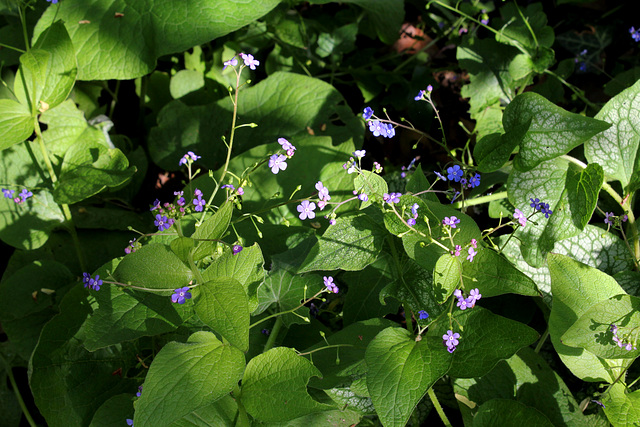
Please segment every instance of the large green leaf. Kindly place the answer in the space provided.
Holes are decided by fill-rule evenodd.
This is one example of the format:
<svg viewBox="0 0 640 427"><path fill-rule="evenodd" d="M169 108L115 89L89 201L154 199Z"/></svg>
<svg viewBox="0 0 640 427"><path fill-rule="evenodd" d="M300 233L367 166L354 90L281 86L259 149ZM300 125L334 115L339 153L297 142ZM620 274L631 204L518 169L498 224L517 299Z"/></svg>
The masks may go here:
<svg viewBox="0 0 640 427"><path fill-rule="evenodd" d="M133 399L133 394L118 394L105 401L98 409L91 420L89 427L109 427L114 425L121 424L123 419L133 419L134 412Z"/></svg>
<svg viewBox="0 0 640 427"><path fill-rule="evenodd" d="M562 255L550 254L548 260L553 298L553 305L549 320L549 331L552 342L559 356L573 374L586 381L604 381L613 382L615 378L610 368L621 366L621 360L608 360L601 358L590 352L581 348L569 346L562 342L561 338L577 320L581 317L594 305L624 292L612 277L594 268L585 265Z"/></svg>
<svg viewBox="0 0 640 427"><path fill-rule="evenodd" d="M34 129L33 119L29 110L23 105L11 99L0 99L0 132L3 136L0 145L0 151L10 147L25 140L33 133Z"/></svg>
<svg viewBox="0 0 640 427"><path fill-rule="evenodd" d="M135 172L135 167L130 166L127 158L118 148L108 148L104 145L96 142L78 141L68 149L64 157L60 176L54 191L54 197L58 203L71 204L76 203L98 193L104 189L118 187L127 181Z"/></svg>
<svg viewBox="0 0 640 427"><path fill-rule="evenodd" d="M551 47L554 41L554 33L552 28L547 25L547 18L540 3L535 3L530 5L525 8L521 8L514 4L509 3L500 8L500 14L504 24L496 34L495 38L499 42L522 48L533 54L538 50L540 46Z"/></svg>
<svg viewBox="0 0 640 427"><path fill-rule="evenodd" d="M312 399L307 392L306 385L310 377L322 374L311 362L299 355L292 349L284 347L277 347L257 356L250 360L244 373L241 391L241 401L250 415L259 420L270 422L281 422L293 419L307 414L333 409L330 405L322 404Z"/></svg>
<svg viewBox="0 0 640 427"><path fill-rule="evenodd" d="M43 159L38 149L29 142L13 146L3 151L0 162L0 180L3 184L3 188L14 189L16 197L24 187L32 191L35 195L22 204L16 204L11 198L0 197L0 238L8 244L17 248L30 250L39 248L46 243L52 230L61 226L65 219L62 210L54 201L50 192L46 189L39 173L40 169L34 164L30 153L32 153L39 162ZM5 183L10 185L4 188Z"/></svg>
<svg viewBox="0 0 640 427"><path fill-rule="evenodd" d="M368 368L366 380L368 389L380 420L384 426L405 426L414 408L435 382L447 372L451 362L451 358L448 352L443 347L441 338L423 339L417 342L407 330L395 327L389 327L378 334L367 348L365 358Z"/></svg>
<svg viewBox="0 0 640 427"><path fill-rule="evenodd" d="M144 390L136 406L134 424L141 425L168 426L197 409L221 399L236 387L246 364L243 353L232 346L223 344L210 332L201 331L191 335L186 343L172 342L164 346L154 359L145 380Z"/></svg>
<svg viewBox="0 0 640 427"><path fill-rule="evenodd" d="M544 161L566 154L574 148L595 135L608 129L611 125L605 122L587 117L582 115L568 112L557 106L535 92L528 92L516 97L505 109L503 119L503 126L507 134L513 131L520 135L522 128L528 124L527 130L520 142L520 150L514 161L514 166L520 171L528 171Z"/></svg>
<svg viewBox="0 0 640 427"><path fill-rule="evenodd" d="M472 414L470 410L491 400L496 398L516 400L543 413L556 425L564 425L574 427L583 427L587 420L580 410L579 405L562 379L547 363L543 357L527 346L510 358L499 362L493 370L480 378L454 379L454 392L459 396L464 397L457 400L465 404L460 406L464 419Z"/></svg>
<svg viewBox="0 0 640 427"><path fill-rule="evenodd" d="M185 286L189 283L192 278L192 272L167 246L157 243L153 243L144 246L136 251L124 257L113 273L114 277L119 281L125 283L129 283L135 286L157 289L173 289Z"/></svg>
<svg viewBox="0 0 640 427"><path fill-rule="evenodd" d="M216 0L189 0L178 2L167 0L91 0L81 3L61 2L44 13L34 30L34 38L40 37L54 18L63 20L73 43L78 61L78 79L83 80L132 79L150 73L155 67L157 58L172 53L179 52L223 36L243 27L266 14L278 4L277 0L254 1Z"/></svg>
<svg viewBox="0 0 640 427"><path fill-rule="evenodd" d="M627 186L633 173L636 169L638 148L640 144L640 119L637 113L640 108L640 80L631 87L623 91L608 102L594 118L613 124L607 130L594 136L589 140L585 142L585 156L589 162L601 164L608 178L620 181L623 187Z"/></svg>
<svg viewBox="0 0 640 427"><path fill-rule="evenodd" d="M504 399L493 399L482 405L478 409L473 421L473 427L488 427L498 425L506 427L550 427L554 426L545 415L536 409L523 404L517 401Z"/></svg>
<svg viewBox="0 0 640 427"><path fill-rule="evenodd" d="M134 350L126 346L116 346L94 352L88 352L82 347L83 338L81 326L90 313L86 290L79 284L67 293L60 305L60 313L44 326L39 341L30 361L30 385L37 407L50 426L88 425L97 409L111 396L135 389L136 381L119 377L113 373L120 369L125 372L136 363Z"/></svg>
<svg viewBox="0 0 640 427"><path fill-rule="evenodd" d="M0 283L0 319L3 329L16 352L25 360L29 360L32 352L36 346L41 331L45 324L57 313L56 303L63 294L63 287L71 283L75 282L75 278L66 266L54 261L46 260L40 260L26 265Z"/></svg>
<svg viewBox="0 0 640 427"><path fill-rule="evenodd" d="M250 316L247 295L241 283L230 277L218 277L199 286L199 294L195 306L196 312L201 321L223 336L231 344L244 352L248 351L249 343L249 332Z"/></svg>
<svg viewBox="0 0 640 427"><path fill-rule="evenodd" d="M72 42L62 21L58 20L43 32L38 38L32 49L23 54L20 58L20 67L14 85L14 92L19 101L30 109L32 116L38 115L38 110L43 111L56 106L66 99L74 85L77 72L77 64Z"/></svg>
<svg viewBox="0 0 640 427"><path fill-rule="evenodd" d="M637 424L637 420L640 419L640 391L636 391L629 393L627 388L622 382L615 382L608 390L608 392L602 400L605 407L604 410L609 421L615 426L633 426Z"/></svg>
<svg viewBox="0 0 640 427"><path fill-rule="evenodd" d="M234 135L234 152L239 153L262 144L274 143L274 147L281 148L274 142L280 137L286 138L299 149L289 164L297 162L303 149L298 143L301 138L309 136L307 129L311 129L319 136L331 136L336 144L353 139L356 145L360 145L363 137L363 123L344 103L344 98L334 87L318 79L291 73L277 72L254 86L242 90L238 102L238 114L243 123L255 123L259 128L245 127L237 129ZM177 100L167 104L158 115L158 126L151 129L149 141L149 153L156 164L169 170L179 169L178 161L188 149L203 157L198 163L213 169L219 167L226 150L222 137L228 135L230 130L233 105L227 97L213 104L189 107ZM288 170L280 172L278 176L292 176ZM323 157L337 154L330 151L322 151ZM345 125L339 126L333 124L337 117Z"/></svg>
<svg viewBox="0 0 640 427"><path fill-rule="evenodd" d="M299 272L305 272L319 270L329 270L340 269L350 271L360 270L375 261L380 251L387 232L369 216L365 214L360 214L355 216L339 217L334 225L330 226L310 252L302 266Z"/></svg>
<svg viewBox="0 0 640 427"><path fill-rule="evenodd" d="M193 234L191 238L196 240L203 239L202 241L198 241L197 246L193 254L193 259L197 261L212 254L218 243L214 241L222 238L228 227L233 213L233 203L227 200L217 211L200 225Z"/></svg>
<svg viewBox="0 0 640 427"><path fill-rule="evenodd" d="M588 309L561 337L562 342L568 346L583 348L599 357L607 359L630 358L635 359L640 353L637 349L627 350L618 346L613 340L613 334L610 329L613 323L619 328L618 335L624 343L634 343L633 333L640 327L640 298L627 295L619 295L595 304Z"/></svg>

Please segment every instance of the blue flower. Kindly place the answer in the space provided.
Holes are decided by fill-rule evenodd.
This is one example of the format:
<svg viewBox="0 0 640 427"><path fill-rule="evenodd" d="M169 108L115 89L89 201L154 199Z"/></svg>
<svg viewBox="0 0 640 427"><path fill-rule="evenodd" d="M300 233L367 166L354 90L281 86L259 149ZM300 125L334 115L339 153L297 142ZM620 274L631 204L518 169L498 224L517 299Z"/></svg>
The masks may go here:
<svg viewBox="0 0 640 427"><path fill-rule="evenodd" d="M423 99L427 92L424 90L420 90L417 96L414 97L415 102L416 101L419 101Z"/></svg>
<svg viewBox="0 0 640 427"><path fill-rule="evenodd" d="M301 202L301 204L297 206L297 211L300 212L299 218L302 220L309 219L313 219L315 218L315 214L314 209L315 211L316 207L315 203L305 200Z"/></svg>
<svg viewBox="0 0 640 427"><path fill-rule="evenodd" d="M32 192L27 190L28 189L22 189L22 190L19 195L22 199L22 202L27 201L25 200L33 196L33 194Z"/></svg>
<svg viewBox="0 0 640 427"><path fill-rule="evenodd" d="M606 216L604 222L610 226L614 225L613 224L612 220L609 218L614 216L614 213L612 212L606 212L605 215Z"/></svg>
<svg viewBox="0 0 640 427"><path fill-rule="evenodd" d="M480 184L480 178L481 180L480 174L476 173L475 176L469 178L469 188L474 188L479 186Z"/></svg>
<svg viewBox="0 0 640 427"><path fill-rule="evenodd" d="M100 278L99 280L99 275L96 275L94 279L86 273L83 273L83 282L85 282L84 288L88 288L87 287L91 288L96 291L99 291L101 286L102 286L103 282ZM86 281L87 277L88 275L88 281Z"/></svg>
<svg viewBox="0 0 640 427"><path fill-rule="evenodd" d="M639 42L640 42L640 29L636 30L633 26L629 29L629 32L631 35L634 41Z"/></svg>
<svg viewBox="0 0 640 427"><path fill-rule="evenodd" d="M252 70L256 70L256 66L260 65L259 61L254 59L253 55L249 54L240 53L240 55L244 62L244 65L248 67Z"/></svg>
<svg viewBox="0 0 640 427"><path fill-rule="evenodd" d="M3 196L6 198L13 198L13 196L15 192L15 190L9 189L2 189Z"/></svg>
<svg viewBox="0 0 640 427"><path fill-rule="evenodd" d="M418 216L417 210L419 209L419 205L416 203L414 203L411 207L411 211L414 218Z"/></svg>
<svg viewBox="0 0 640 427"><path fill-rule="evenodd" d="M447 178L440 173L436 171L434 171L434 172L438 178L444 181L447 181Z"/></svg>
<svg viewBox="0 0 640 427"><path fill-rule="evenodd" d="M143 386L142 385L138 387L138 392L136 394L137 397L140 397L143 389Z"/></svg>
<svg viewBox="0 0 640 427"><path fill-rule="evenodd" d="M239 253L243 250L243 247L240 245L233 245L232 249L233 255L235 255Z"/></svg>
<svg viewBox="0 0 640 427"><path fill-rule="evenodd" d="M364 119L365 120L369 120L372 116L374 113L374 112L371 107L366 107L363 112L362 116Z"/></svg>
<svg viewBox="0 0 640 427"><path fill-rule="evenodd" d="M194 162L201 158L201 156L199 156L195 155L192 151L188 151L188 153L183 156L179 161L179 165L184 165L190 162Z"/></svg>
<svg viewBox="0 0 640 427"><path fill-rule="evenodd" d="M287 157L283 155L273 154L269 160L268 165L271 170L273 174L277 174L281 170L283 171L287 169L287 162L286 164Z"/></svg>
<svg viewBox="0 0 640 427"><path fill-rule="evenodd" d="M203 211L207 201L202 198L203 193L198 189L197 188L194 192L194 196L198 197L195 199L193 199L193 203L195 206L195 211L199 212Z"/></svg>
<svg viewBox="0 0 640 427"><path fill-rule="evenodd" d="M446 225L451 227L452 228L456 228L456 225L461 222L460 221L456 216L453 216L449 217L445 217L443 221L443 225Z"/></svg>
<svg viewBox="0 0 640 427"><path fill-rule="evenodd" d="M448 178L450 180L452 180L459 183L463 175L463 171L461 169L459 165L454 165L454 166L447 168Z"/></svg>
<svg viewBox="0 0 640 427"><path fill-rule="evenodd" d="M154 225L158 227L158 231L162 232L163 231L169 229L173 223L173 220L168 218L167 217L160 214L156 214L156 220L154 221Z"/></svg>
<svg viewBox="0 0 640 427"><path fill-rule="evenodd" d="M414 226L416 225L416 220L415 218L411 218L407 220L407 224L413 227Z"/></svg>
<svg viewBox="0 0 640 427"><path fill-rule="evenodd" d="M237 66L238 62L237 58L235 56L229 60L224 62L223 65L224 65L223 70L230 66L233 67Z"/></svg>
<svg viewBox="0 0 640 427"><path fill-rule="evenodd" d="M420 310L418 314L419 314L419 319L422 320L426 319L430 316L429 315L425 310Z"/></svg>
<svg viewBox="0 0 640 427"><path fill-rule="evenodd" d="M126 421L127 425L133 427L134 423L133 425L133 420L131 419L126 419ZM53 0L56 1L58 0Z"/></svg>
<svg viewBox="0 0 640 427"><path fill-rule="evenodd" d="M189 291L189 287L183 287L174 290L174 294L170 297L173 303L184 304L187 299L191 299L192 295Z"/></svg>

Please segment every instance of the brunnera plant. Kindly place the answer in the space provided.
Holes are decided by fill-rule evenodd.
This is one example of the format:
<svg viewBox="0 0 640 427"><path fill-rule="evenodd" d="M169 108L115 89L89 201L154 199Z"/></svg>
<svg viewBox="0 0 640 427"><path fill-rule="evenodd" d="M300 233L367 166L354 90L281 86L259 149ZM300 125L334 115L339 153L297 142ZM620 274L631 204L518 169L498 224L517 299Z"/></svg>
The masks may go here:
<svg viewBox="0 0 640 427"><path fill-rule="evenodd" d="M241 3L203 0L184 3L149 1L149 19L142 19L134 1L114 0L107 2L19 1L0 7L7 21L0 34L21 30L0 43L4 61L0 99L1 166L0 239L15 249L0 283L0 322L8 340L0 347L9 424L86 425L420 425L428 421L488 425L507 419L527 425L633 425L640 417L637 395L639 239L634 209L638 181L640 82L630 82L601 107L568 82L567 64L583 73L600 64L579 43L570 62L556 64L554 34L541 5L430 2L424 12L436 25L438 40L456 42L458 65L470 71L462 90L476 127L464 145L449 138L436 93L442 88L431 76L405 96L412 107L428 112L442 132L438 138L384 107L381 87L362 80L355 46L357 34L392 43L404 19L403 1L351 2L334 21L290 16L302 10L274 1ZM396 172L363 139L396 142L401 132L429 142L447 161L416 157ZM135 79L140 118L129 135L109 133L124 102L124 79ZM140 208L144 176L153 166L175 173L178 184ZM595 114L569 112L536 84L541 74L566 87ZM337 88L320 78L327 69L332 79L351 76L371 103L355 114ZM28 366L31 396L22 396L14 371ZM390 54L377 64L396 64L400 54ZM174 25L180 12L189 17L189 25ZM638 42L638 32L631 27L631 41Z"/></svg>

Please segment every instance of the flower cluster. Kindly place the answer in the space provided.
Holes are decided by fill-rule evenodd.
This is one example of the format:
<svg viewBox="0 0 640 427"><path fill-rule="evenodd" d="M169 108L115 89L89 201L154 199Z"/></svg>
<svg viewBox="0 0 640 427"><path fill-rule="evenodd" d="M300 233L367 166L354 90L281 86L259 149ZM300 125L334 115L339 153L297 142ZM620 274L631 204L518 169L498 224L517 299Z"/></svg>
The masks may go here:
<svg viewBox="0 0 640 427"><path fill-rule="evenodd" d="M636 347L633 343L629 342L625 342L625 335L621 338L618 334L618 327L614 324L610 325L610 330L613 334L613 340L620 348L624 348L628 351L634 350L637 348Z"/></svg>
<svg viewBox="0 0 640 427"><path fill-rule="evenodd" d="M466 299L463 295L461 289L455 289L454 294L458 301L456 305L463 311L469 308L474 308L475 304L482 296L479 292L478 287L469 291L469 295Z"/></svg>
<svg viewBox="0 0 640 427"><path fill-rule="evenodd" d="M190 287L184 287L173 290L175 294L171 295L171 299L172 303L184 304L187 299L191 299L192 295L189 291Z"/></svg>
<svg viewBox="0 0 640 427"><path fill-rule="evenodd" d="M322 210L325 208L329 200L331 200L331 195L330 197L329 190L323 184L321 181L318 181L315 186L315 187L318 192L318 199L319 197L318 207Z"/></svg>
<svg viewBox="0 0 640 427"><path fill-rule="evenodd" d="M99 280L99 275L97 275L93 279L90 274L84 271L83 276L83 283L85 288L90 288L96 291L99 291L101 286L102 286L103 282L100 278Z"/></svg>
<svg viewBox="0 0 640 427"><path fill-rule="evenodd" d="M464 187L471 189L479 186L480 184L481 177L479 173L467 172L467 176L465 178L465 173L459 165L454 165L446 169L447 175L446 179L440 172L435 172L438 178L447 181L447 179L450 181L458 182Z"/></svg>
<svg viewBox="0 0 640 427"><path fill-rule="evenodd" d="M177 191L173 193L177 198L175 205L167 202L163 204L157 198L154 202L149 211L157 211L155 218L154 224L160 232L168 230L175 222L179 218L185 215L187 212L186 202L183 191ZM194 197L192 201L193 209L198 212L202 212L207 203L203 196L202 191L196 188L194 192ZM135 252L135 247L132 240L130 250L125 249L126 253ZM240 195L245 193L240 186L237 192ZM233 189L233 186L228 186ZM176 204L178 207L176 210Z"/></svg>
<svg viewBox="0 0 640 427"><path fill-rule="evenodd" d="M130 240L128 245L124 250L126 254L129 254L137 251L141 246L140 242L136 241L138 240L134 238L133 240Z"/></svg>
<svg viewBox="0 0 640 427"><path fill-rule="evenodd" d="M548 203L540 202L541 201L537 198L530 198L531 204L529 205L537 211L539 211L545 215L545 218L549 218L549 216L554 212L548 208L550 207Z"/></svg>
<svg viewBox="0 0 640 427"><path fill-rule="evenodd" d="M395 129L391 123L386 123L381 121L374 116L374 111L370 107L366 107L363 111L362 117L368 122L369 129L375 137L382 136L387 138L391 138L396 135Z"/></svg>
<svg viewBox="0 0 640 427"><path fill-rule="evenodd" d="M194 162L201 158L202 157L197 155L191 151L189 151L179 160L179 165L189 165Z"/></svg>
<svg viewBox="0 0 640 427"><path fill-rule="evenodd" d="M416 203L414 203L411 207L412 218L411 218L407 220L407 224L411 226L415 226L416 224L416 220L418 217L417 209L418 210L419 209L419 205Z"/></svg>
<svg viewBox="0 0 640 427"><path fill-rule="evenodd" d="M136 392L136 396L139 397L140 397L143 389L143 388L142 384L141 386L138 386L138 392Z"/></svg>
<svg viewBox="0 0 640 427"><path fill-rule="evenodd" d="M577 54L573 61L577 64L578 64L578 70L583 73L587 71L587 64L585 60L587 55L588 51L589 50L585 49L578 54Z"/></svg>
<svg viewBox="0 0 640 427"><path fill-rule="evenodd" d="M415 158L413 158L407 167L403 166L402 165L401 171L402 169L401 176L402 178L406 178L407 174L414 166L417 159L417 157Z"/></svg>
<svg viewBox="0 0 640 427"><path fill-rule="evenodd" d="M443 340L443 344L446 346L449 353L453 353L459 343L460 334L459 333L455 333L451 330L448 330L447 333L442 336Z"/></svg>
<svg viewBox="0 0 640 427"><path fill-rule="evenodd" d="M330 292L337 293L339 292L339 288L333 283L333 279L334 280L332 276L324 276L323 278L324 284L328 291Z"/></svg>
<svg viewBox="0 0 640 427"><path fill-rule="evenodd" d="M640 29L636 30L633 26L629 29L629 32L631 36L635 42L640 42Z"/></svg>
<svg viewBox="0 0 640 427"><path fill-rule="evenodd" d="M295 153L296 147L284 138L279 138L278 142L281 146L286 152L286 155L276 153L276 154L271 155L268 162L268 166L271 170L273 174L276 174L287 169L287 165L286 161L292 157Z"/></svg>
<svg viewBox="0 0 640 427"><path fill-rule="evenodd" d="M249 67L251 70L255 70L258 65L259 67L260 62L254 58L251 54L240 53L239 55L242 59L245 67ZM229 60L224 62L223 65L224 65L223 70L230 66L234 67L238 65L238 61L235 56Z"/></svg>
<svg viewBox="0 0 640 427"><path fill-rule="evenodd" d="M524 214L523 212L516 208L513 215L515 219L519 221L520 226L525 227L527 222L527 218Z"/></svg>
<svg viewBox="0 0 640 427"><path fill-rule="evenodd" d="M2 192L4 197L13 199L14 202L19 205L23 204L27 199L33 196L33 193L25 188L20 192L18 196L14 197L15 191L16 190L8 189L4 189L3 187Z"/></svg>
<svg viewBox="0 0 640 427"><path fill-rule="evenodd" d="M618 216L617 216L612 212L606 212L604 222L608 225L608 229L613 226L618 227L620 226L622 222L626 222L628 219L628 215Z"/></svg>
<svg viewBox="0 0 640 427"><path fill-rule="evenodd" d="M427 96L430 95L433 89L432 85L428 85L426 89L427 90L420 90L417 96L413 97L415 101L426 100Z"/></svg>

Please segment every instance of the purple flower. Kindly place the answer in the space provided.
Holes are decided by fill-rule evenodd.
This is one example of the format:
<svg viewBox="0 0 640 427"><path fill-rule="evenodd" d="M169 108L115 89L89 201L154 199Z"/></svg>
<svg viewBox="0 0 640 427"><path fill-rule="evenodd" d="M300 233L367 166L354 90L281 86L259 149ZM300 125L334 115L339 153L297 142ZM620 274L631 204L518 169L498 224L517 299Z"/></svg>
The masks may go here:
<svg viewBox="0 0 640 427"><path fill-rule="evenodd" d="M604 409L605 407L605 405L601 402L597 400L592 399L591 402L595 403L600 406Z"/></svg>
<svg viewBox="0 0 640 427"><path fill-rule="evenodd" d="M480 22L485 25L488 25L489 21L489 19L487 18L482 18Z"/></svg>
<svg viewBox="0 0 640 427"><path fill-rule="evenodd" d="M267 336L271 335L270 334L270 330L265 328L261 330L261 333Z"/></svg>
<svg viewBox="0 0 640 427"><path fill-rule="evenodd" d="M634 41L639 42L640 42L640 29L636 30L635 30L633 26L629 29L629 32Z"/></svg>
<svg viewBox="0 0 640 427"><path fill-rule="evenodd" d="M447 178L440 173L436 171L434 171L434 172L438 178L444 181L447 181Z"/></svg>
<svg viewBox="0 0 640 427"><path fill-rule="evenodd" d="M411 218L407 220L407 224L412 227L416 225L416 220L415 218Z"/></svg>
<svg viewBox="0 0 640 427"><path fill-rule="evenodd" d="M430 93L434 90L433 89L432 85L428 85L427 88L426 87L428 93Z"/></svg>
<svg viewBox="0 0 640 427"><path fill-rule="evenodd" d="M238 62L237 58L235 56L229 60L224 62L223 65L224 65L223 70L230 66L233 67L237 66Z"/></svg>
<svg viewBox="0 0 640 427"><path fill-rule="evenodd" d="M270 157L268 165L271 170L273 174L277 174L278 172L282 170L282 171L286 170L287 166L286 159L287 161L287 157L283 155L274 154Z"/></svg>
<svg viewBox="0 0 640 427"><path fill-rule="evenodd" d="M243 246L239 245L233 245L232 249L233 255L235 255L239 253L243 250Z"/></svg>
<svg viewBox="0 0 640 427"><path fill-rule="evenodd" d="M515 219L517 219L519 223L522 227L526 226L527 220L527 219L523 212L516 208L513 215Z"/></svg>
<svg viewBox="0 0 640 427"><path fill-rule="evenodd" d="M455 348L459 343L460 334L459 333L455 333L451 330L448 330L446 334L442 336L444 344L449 348L453 347L455 350Z"/></svg>
<svg viewBox="0 0 640 427"><path fill-rule="evenodd" d="M469 178L469 188L474 188L479 186L480 184L480 178L481 180L480 174L476 173L474 176Z"/></svg>
<svg viewBox="0 0 640 427"><path fill-rule="evenodd" d="M426 319L430 316L429 315L425 310L420 310L418 314L419 314L419 319L422 320Z"/></svg>
<svg viewBox="0 0 640 427"><path fill-rule="evenodd" d="M476 254L477 256L477 251L475 251L473 247L469 247L468 252L467 260L470 262L472 262L475 256Z"/></svg>
<svg viewBox="0 0 640 427"><path fill-rule="evenodd" d="M154 225L158 227L158 231L160 231L161 232L170 228L173 222L173 221L167 218L167 216L164 216L160 214L156 214L156 220L154 221Z"/></svg>
<svg viewBox="0 0 640 427"><path fill-rule="evenodd" d="M334 280L332 276L324 276L323 279L325 287L331 292L335 293L339 293L339 288L333 283L333 279Z"/></svg>
<svg viewBox="0 0 640 427"><path fill-rule="evenodd" d="M366 193L362 193L357 196L360 201L364 202L368 201L368 195Z"/></svg>
<svg viewBox="0 0 640 427"><path fill-rule="evenodd" d="M617 335L618 329L618 328L615 324L611 324L610 327L611 332L615 335Z"/></svg>
<svg viewBox="0 0 640 427"><path fill-rule="evenodd" d="M327 201L331 200L331 196L329 194L329 190L323 185L321 181L318 181L315 186L315 187L318 192L318 196L320 200Z"/></svg>
<svg viewBox="0 0 640 427"><path fill-rule="evenodd" d="M96 291L98 291L100 290L100 286L102 286L103 282L100 278L99 280L99 275L96 275L95 278L90 278L87 286L91 288Z"/></svg>
<svg viewBox="0 0 640 427"><path fill-rule="evenodd" d="M366 152L366 150L357 150L353 153L356 158L363 158L365 156Z"/></svg>
<svg viewBox="0 0 640 427"><path fill-rule="evenodd" d="M403 195L400 193L384 193L383 196L383 200L389 204L398 203L400 202L400 197Z"/></svg>
<svg viewBox="0 0 640 427"><path fill-rule="evenodd" d="M610 218L610 217L614 217L614 213L612 212L607 212L605 213L606 219L605 217L604 222L610 226L613 226L613 222Z"/></svg>
<svg viewBox="0 0 640 427"><path fill-rule="evenodd" d="M238 195L243 195L244 193L244 191L242 187L238 187L237 192Z"/></svg>
<svg viewBox="0 0 640 427"><path fill-rule="evenodd" d="M84 286L84 288L87 288L89 285L89 281L91 280L91 276L86 272L84 272L83 275L83 279L82 279Z"/></svg>
<svg viewBox="0 0 640 427"><path fill-rule="evenodd" d="M386 135L386 127L384 127L382 123L378 120L371 120L373 121L369 121L369 129L373 134L375 137L380 136L384 134Z"/></svg>
<svg viewBox="0 0 640 427"><path fill-rule="evenodd" d="M136 394L137 397L140 397L143 389L143 388L142 384L141 386L138 386L138 390L139 390Z"/></svg>
<svg viewBox="0 0 640 427"><path fill-rule="evenodd" d="M153 211L157 209L161 209L161 203L159 199L156 199L153 203L152 208L151 206L150 211Z"/></svg>
<svg viewBox="0 0 640 427"><path fill-rule="evenodd" d="M374 171L378 173L382 172L383 168L382 167L379 163L374 161L373 165L374 169Z"/></svg>
<svg viewBox="0 0 640 427"><path fill-rule="evenodd" d="M451 251L452 256L454 256L456 257L460 255L462 248L460 245L456 245L454 251Z"/></svg>
<svg viewBox="0 0 640 427"><path fill-rule="evenodd" d="M195 211L200 212L202 212L203 211L206 204L206 200L204 200L201 195L198 195L196 199L193 199L193 203L195 206Z"/></svg>
<svg viewBox="0 0 640 427"><path fill-rule="evenodd" d="M390 123L382 125L386 127L386 135L384 134L382 135L388 137L386 138L391 138L395 136L396 132L395 133L395 129L392 124L391 125Z"/></svg>
<svg viewBox="0 0 640 427"><path fill-rule="evenodd" d="M463 173L459 165L455 165L446 169L448 174L447 176L449 180L452 180L459 183L462 177Z"/></svg>
<svg viewBox="0 0 640 427"><path fill-rule="evenodd" d="M470 307L467 300L463 298L458 298L458 301L456 305L463 311Z"/></svg>
<svg viewBox="0 0 640 427"><path fill-rule="evenodd" d="M133 427L134 423L133 425L133 420L131 419L126 419L127 425ZM51 1L57 2L57 0L53 0Z"/></svg>
<svg viewBox="0 0 640 427"><path fill-rule="evenodd" d="M538 198L532 199L534 198L530 198L531 203L530 206L536 210L539 210L540 208L540 201Z"/></svg>
<svg viewBox="0 0 640 427"><path fill-rule="evenodd" d="M315 218L315 214L314 209L315 211L316 207L315 203L305 200L301 202L301 204L297 206L297 211L300 212L299 218L302 220L309 219L313 219Z"/></svg>
<svg viewBox="0 0 640 427"><path fill-rule="evenodd" d="M452 228L456 228L456 225L461 222L460 221L456 216L453 216L449 217L445 217L443 221L443 225L446 225L451 227Z"/></svg>
<svg viewBox="0 0 640 427"><path fill-rule="evenodd" d="M549 209L549 206L550 207L548 203L540 203L539 208L540 206L540 210L545 216L545 218L550 218L548 217L552 214L552 210Z"/></svg>
<svg viewBox="0 0 640 427"><path fill-rule="evenodd" d="M416 101L419 101L423 99L427 92L424 90L420 90L417 96L414 97L415 102Z"/></svg>
<svg viewBox="0 0 640 427"><path fill-rule="evenodd" d="M470 240L472 241L470 242L473 247L473 248L477 248L477 241L475 238Z"/></svg>
<svg viewBox="0 0 640 427"><path fill-rule="evenodd" d="M5 198L13 198L13 196L15 192L15 190L9 189L2 189L2 192Z"/></svg>
<svg viewBox="0 0 640 427"><path fill-rule="evenodd" d="M363 112L362 116L364 120L369 120L372 116L374 113L374 111L369 107L365 107L363 111Z"/></svg>
<svg viewBox="0 0 640 427"><path fill-rule="evenodd" d="M469 291L469 296L467 299L467 301L471 308L475 306L475 302L479 300L482 296L479 292L479 288L476 288Z"/></svg>
<svg viewBox="0 0 640 427"><path fill-rule="evenodd" d="M334 225L336 224L336 220L334 219L330 219L329 221L329 225Z"/></svg>
<svg viewBox="0 0 640 427"><path fill-rule="evenodd" d="M27 190L28 189L22 189L22 190L19 195L22 199L22 203L23 202L27 201L25 200L33 196L33 194L32 192Z"/></svg>
<svg viewBox="0 0 640 427"><path fill-rule="evenodd" d="M58 2L58 0L47 0L47 2L51 2L53 4L57 4Z"/></svg>
<svg viewBox="0 0 640 427"><path fill-rule="evenodd" d="M174 294L170 297L173 303L184 304L187 299L191 299L192 295L189 291L189 287L183 287L174 290Z"/></svg>
<svg viewBox="0 0 640 427"><path fill-rule="evenodd" d="M227 185L224 185L220 187L221 189L228 188L232 191L236 190L234 186L230 184L225 184Z"/></svg>
<svg viewBox="0 0 640 427"><path fill-rule="evenodd" d="M248 67L252 70L256 70L256 66L257 66L261 65L259 61L254 59L253 55L249 54L240 53L240 55L244 62L244 65Z"/></svg>
<svg viewBox="0 0 640 427"><path fill-rule="evenodd" d="M191 161L191 162L195 162L202 157L200 156L195 155L192 151L188 151L179 161L179 165L184 165Z"/></svg>
<svg viewBox="0 0 640 427"><path fill-rule="evenodd" d="M291 157L293 156L296 149L296 147L292 145L289 141L284 138L280 138L279 137L278 142L287 153L288 156Z"/></svg>
<svg viewBox="0 0 640 427"><path fill-rule="evenodd" d="M183 206L185 205L185 200L183 196L184 191L175 191L174 194L174 196L178 196L179 197L177 201L176 202L177 205L182 207Z"/></svg>
<svg viewBox="0 0 640 427"><path fill-rule="evenodd" d="M418 215L417 210L419 209L419 205L416 203L414 203L411 207L411 211L414 218L417 218Z"/></svg>

